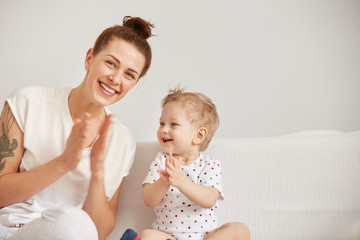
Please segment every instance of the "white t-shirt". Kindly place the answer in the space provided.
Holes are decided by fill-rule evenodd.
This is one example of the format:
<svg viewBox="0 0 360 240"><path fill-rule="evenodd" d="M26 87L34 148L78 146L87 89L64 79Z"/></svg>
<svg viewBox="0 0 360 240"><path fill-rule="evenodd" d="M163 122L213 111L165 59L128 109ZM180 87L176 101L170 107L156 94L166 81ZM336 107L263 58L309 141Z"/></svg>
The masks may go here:
<svg viewBox="0 0 360 240"><path fill-rule="evenodd" d="M161 202L154 208L157 218L151 226L156 229L174 234L177 233L205 233L211 231L217 227L217 219L214 211L218 206L218 202L211 209L203 208L193 203L176 188L171 185ZM219 160L215 160L200 153L199 157L189 165L180 167L182 167L183 174L193 182L197 184L216 188L220 192L219 199L223 201L224 197L222 187L222 179L221 164ZM163 152L159 152L149 168L147 175L142 184L148 183L152 184L160 178L158 171L158 168L165 169L166 156Z"/></svg>
<svg viewBox="0 0 360 240"><path fill-rule="evenodd" d="M53 159L63 153L65 149L67 140L73 126L73 123L68 105L68 97L72 88L25 87L16 90L6 99L19 126L24 134L24 143L25 151L20 166L20 171L26 171L37 167ZM91 174L89 157L91 148L83 149L83 156L76 169L66 174L48 187L26 200L0 209L0 224L7 227L27 223L35 218L40 217L41 211L52 208L82 207L87 195L88 187ZM122 181L123 177L127 176L132 165L134 158L136 143L135 139L131 131L115 118L110 132L108 142L107 153L105 161L105 192L108 199L110 199Z"/></svg>

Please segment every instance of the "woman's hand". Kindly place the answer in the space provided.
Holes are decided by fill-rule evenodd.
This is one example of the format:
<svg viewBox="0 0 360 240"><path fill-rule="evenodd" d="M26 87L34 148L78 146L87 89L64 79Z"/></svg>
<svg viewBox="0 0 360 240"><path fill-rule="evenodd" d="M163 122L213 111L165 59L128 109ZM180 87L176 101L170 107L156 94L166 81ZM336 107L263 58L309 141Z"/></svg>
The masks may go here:
<svg viewBox="0 0 360 240"><path fill-rule="evenodd" d="M82 120L80 120L76 119L69 137L68 138L65 151L62 154L60 159L62 160L66 170L71 171L75 169L80 161L82 157L82 151L86 146L86 142L88 134L89 128L89 121L90 115L87 113L85 113Z"/></svg>
<svg viewBox="0 0 360 240"><path fill-rule="evenodd" d="M95 142L93 146L91 151L90 158L91 170L92 174L98 173L103 173L104 169L104 165L106 146L109 129L112 123L112 115L110 114L106 116L105 121L102 126L100 130L98 139Z"/></svg>

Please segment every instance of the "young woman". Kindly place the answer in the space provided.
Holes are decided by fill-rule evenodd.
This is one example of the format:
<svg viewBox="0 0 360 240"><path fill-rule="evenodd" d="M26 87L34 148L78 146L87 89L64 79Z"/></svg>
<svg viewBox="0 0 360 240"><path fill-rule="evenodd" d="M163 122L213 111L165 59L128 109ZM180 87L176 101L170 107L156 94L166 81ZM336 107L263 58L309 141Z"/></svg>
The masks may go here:
<svg viewBox="0 0 360 240"><path fill-rule="evenodd" d="M130 130L114 118L105 107L122 99L137 83L141 77L145 75L151 64L151 49L147 41L150 36L153 25L140 18L125 17L122 26L117 25L104 30L95 42L94 47L88 50L85 61L86 74L80 85L74 89L65 88L28 87L15 90L6 100L1 116L0 143L0 239L105 239L114 228L120 190L124 178L128 173L133 161L135 150L135 140Z"/></svg>

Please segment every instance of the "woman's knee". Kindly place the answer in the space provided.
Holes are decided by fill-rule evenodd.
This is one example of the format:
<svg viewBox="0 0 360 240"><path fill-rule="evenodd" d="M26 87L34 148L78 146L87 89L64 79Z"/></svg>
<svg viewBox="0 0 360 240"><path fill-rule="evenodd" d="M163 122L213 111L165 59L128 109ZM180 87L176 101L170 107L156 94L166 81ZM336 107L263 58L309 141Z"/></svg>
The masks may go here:
<svg viewBox="0 0 360 240"><path fill-rule="evenodd" d="M54 209L48 210L43 212L42 216L48 223L49 230L56 232L58 236L53 239L70 239L68 240L77 239L92 239L97 240L98 236L95 224L87 213L81 209L77 208L71 208L64 210L58 209Z"/></svg>
<svg viewBox="0 0 360 240"><path fill-rule="evenodd" d="M22 227L12 236L11 240L22 240L29 239L46 240L50 239L57 240L97 240L98 236L95 224L93 222L88 214L80 209L73 208L65 210L59 209L51 209L43 211L41 217L34 220Z"/></svg>

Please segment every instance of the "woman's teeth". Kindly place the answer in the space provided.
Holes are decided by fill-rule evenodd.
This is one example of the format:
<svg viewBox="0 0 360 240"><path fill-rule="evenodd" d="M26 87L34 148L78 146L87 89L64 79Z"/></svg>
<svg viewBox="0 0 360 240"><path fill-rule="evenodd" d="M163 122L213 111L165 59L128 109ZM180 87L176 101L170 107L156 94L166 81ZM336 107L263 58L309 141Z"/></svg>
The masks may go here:
<svg viewBox="0 0 360 240"><path fill-rule="evenodd" d="M101 87L104 89L108 92L112 94L116 93L114 92L116 91L112 89L105 85L104 83L100 82Z"/></svg>

